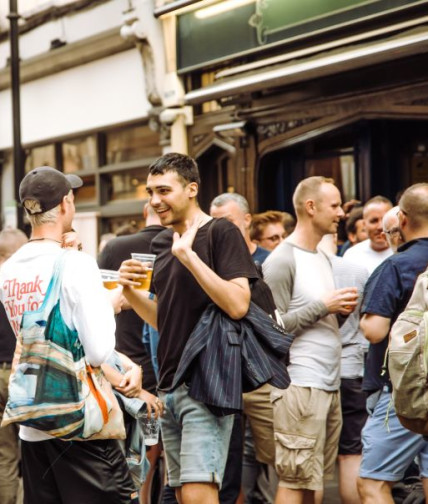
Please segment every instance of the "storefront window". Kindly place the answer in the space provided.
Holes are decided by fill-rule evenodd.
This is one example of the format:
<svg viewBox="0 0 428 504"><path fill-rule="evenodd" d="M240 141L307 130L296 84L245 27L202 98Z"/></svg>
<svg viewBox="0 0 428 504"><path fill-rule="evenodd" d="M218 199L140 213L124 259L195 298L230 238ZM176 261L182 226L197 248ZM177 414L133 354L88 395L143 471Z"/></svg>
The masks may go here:
<svg viewBox="0 0 428 504"><path fill-rule="evenodd" d="M63 169L65 173L71 173L84 170L94 170L97 166L97 149L96 136L92 135L86 137L69 140L62 143L63 165Z"/></svg>
<svg viewBox="0 0 428 504"><path fill-rule="evenodd" d="M95 176L84 176L86 177L81 177L83 181L83 186L79 188L75 191L75 201L76 205L89 204L96 204L97 200L96 199L96 189Z"/></svg>
<svg viewBox="0 0 428 504"><path fill-rule="evenodd" d="M134 127L112 131L107 133L107 164L114 164L146 158L159 157L162 153L159 143L159 134L151 130L147 125Z"/></svg>
<svg viewBox="0 0 428 504"><path fill-rule="evenodd" d="M33 169L37 167L44 166L50 166L56 168L55 164L55 149L54 144L50 144L44 146L36 147L26 150L25 171L27 173Z"/></svg>
<svg viewBox="0 0 428 504"><path fill-rule="evenodd" d="M345 202L356 198L356 180L355 163L353 154L350 152L342 155L332 153L331 157L329 156L321 157L317 159L307 159L305 169L305 177L316 176L322 176L334 179L335 183L341 192L343 197L343 201Z"/></svg>
<svg viewBox="0 0 428 504"><path fill-rule="evenodd" d="M105 177L109 180L110 190L109 199L110 201L135 199L140 200L147 198L146 187L146 182L148 174L148 167L122 171L118 173L108 174Z"/></svg>
<svg viewBox="0 0 428 504"><path fill-rule="evenodd" d="M144 220L141 215L137 215L111 218L108 220L110 232L117 234L117 236L123 236L127 234L133 234L144 227Z"/></svg>

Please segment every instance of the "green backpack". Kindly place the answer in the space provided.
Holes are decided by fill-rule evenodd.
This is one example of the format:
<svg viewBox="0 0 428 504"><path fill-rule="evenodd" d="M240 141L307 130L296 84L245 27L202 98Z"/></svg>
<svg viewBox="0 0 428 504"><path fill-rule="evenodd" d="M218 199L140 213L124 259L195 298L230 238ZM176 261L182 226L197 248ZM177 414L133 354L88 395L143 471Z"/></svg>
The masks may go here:
<svg viewBox="0 0 428 504"><path fill-rule="evenodd" d="M393 389L393 398L395 410L401 424L409 430L419 434L428 435L428 269L418 277L411 297L404 311L399 315L390 332L390 338L388 350L388 367Z"/></svg>

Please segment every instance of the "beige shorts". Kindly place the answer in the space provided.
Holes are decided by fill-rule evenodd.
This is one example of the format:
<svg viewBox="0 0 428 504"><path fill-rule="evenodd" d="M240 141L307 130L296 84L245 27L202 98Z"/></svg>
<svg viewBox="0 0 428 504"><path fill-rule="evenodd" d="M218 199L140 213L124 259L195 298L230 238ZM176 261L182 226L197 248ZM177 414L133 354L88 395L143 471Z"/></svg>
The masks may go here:
<svg viewBox="0 0 428 504"><path fill-rule="evenodd" d="M270 397L273 386L266 384L258 389L248 393L243 394L244 408L244 413L249 422L253 437L255 448L256 458L259 462L272 465L273 466L275 462L275 450L274 439L273 420L272 405Z"/></svg>
<svg viewBox="0 0 428 504"><path fill-rule="evenodd" d="M325 479L329 479L333 477L342 422L339 391L330 392L314 388L291 385L287 390L273 389L271 393L273 408L275 451L275 467L280 480L279 486L294 489L321 490Z"/></svg>

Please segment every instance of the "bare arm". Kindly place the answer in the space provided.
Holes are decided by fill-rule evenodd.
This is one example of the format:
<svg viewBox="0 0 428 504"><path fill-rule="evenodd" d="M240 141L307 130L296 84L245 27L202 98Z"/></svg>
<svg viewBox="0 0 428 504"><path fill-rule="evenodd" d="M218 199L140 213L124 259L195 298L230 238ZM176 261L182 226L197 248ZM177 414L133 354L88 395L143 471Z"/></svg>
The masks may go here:
<svg viewBox="0 0 428 504"><path fill-rule="evenodd" d="M117 370L113 368L110 364L104 363L101 366L105 376L114 388L119 387L123 379L123 375Z"/></svg>
<svg viewBox="0 0 428 504"><path fill-rule="evenodd" d="M208 265L204 263L192 249L192 245L198 229L199 222L195 220L180 237L178 233L174 233L173 238L172 254L176 256L181 263L191 272L195 279L201 287L216 305L218 306L232 318L238 320L245 316L249 308L250 300L250 289L248 279L244 277L236 278L229 280L224 280L213 271Z"/></svg>
<svg viewBox="0 0 428 504"><path fill-rule="evenodd" d="M144 278L146 269L142 263L132 259L130 259L123 262L119 270L120 274L119 282L123 287L123 294L131 306L141 318L157 330L157 304L156 300L149 299L149 292L133 288L134 286L138 286L140 284L133 280L140 278Z"/></svg>
<svg viewBox="0 0 428 504"><path fill-rule="evenodd" d="M371 343L374 344L381 342L388 334L390 329L391 319L377 315L369 314L364 314L360 322L360 326L366 339Z"/></svg>

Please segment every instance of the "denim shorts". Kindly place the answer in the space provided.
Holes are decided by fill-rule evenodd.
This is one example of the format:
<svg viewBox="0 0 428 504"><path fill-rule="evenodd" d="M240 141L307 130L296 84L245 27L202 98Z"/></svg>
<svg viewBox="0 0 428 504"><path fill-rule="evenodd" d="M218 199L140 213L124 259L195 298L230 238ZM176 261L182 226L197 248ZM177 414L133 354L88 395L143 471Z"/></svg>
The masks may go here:
<svg viewBox="0 0 428 504"><path fill-rule="evenodd" d="M360 474L362 478L393 482L401 480L407 468L414 459L418 457L422 477L428 477L428 444L421 435L413 433L402 426L397 417L391 401L391 393L383 390L372 414L370 415L362 432L363 447Z"/></svg>
<svg viewBox="0 0 428 504"><path fill-rule="evenodd" d="M159 395L165 406L164 414L161 420L161 428L167 464L169 486L178 487L186 483L216 483L220 488L223 478L233 424L234 416L218 417L214 416L204 404L189 397L187 385L183 384L172 392L167 393L159 391Z"/></svg>

